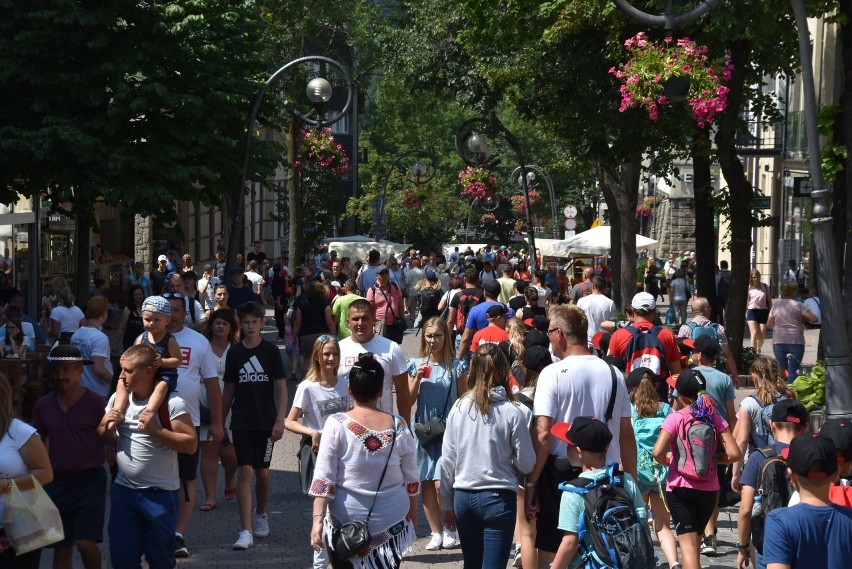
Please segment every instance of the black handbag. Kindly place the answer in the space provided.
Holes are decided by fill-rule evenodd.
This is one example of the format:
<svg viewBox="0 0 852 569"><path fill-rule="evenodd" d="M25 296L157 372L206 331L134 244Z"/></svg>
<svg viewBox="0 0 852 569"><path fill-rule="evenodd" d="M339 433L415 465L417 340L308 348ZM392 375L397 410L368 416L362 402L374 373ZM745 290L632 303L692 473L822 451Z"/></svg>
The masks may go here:
<svg viewBox="0 0 852 569"><path fill-rule="evenodd" d="M447 409L450 397L454 384L454 370L450 375L450 385L448 389L444 410L442 414L434 416L424 424L416 423L413 428L414 433L422 447L426 448L430 446L441 442L446 428L446 421Z"/></svg>
<svg viewBox="0 0 852 569"><path fill-rule="evenodd" d="M317 456L312 447L312 440L310 436L304 435L301 440L299 449L296 456L299 464L299 473L300 481L303 493L308 494L313 478Z"/></svg>
<svg viewBox="0 0 852 569"><path fill-rule="evenodd" d="M353 521L340 525L336 525L336 520L332 519L333 526L331 538L333 550L329 550L329 554L338 562L347 561L368 547L371 539L368 526L378 493L381 488L394 447L396 436L396 425L395 419L392 426L392 442L386 463L382 473L370 508L365 521Z"/></svg>

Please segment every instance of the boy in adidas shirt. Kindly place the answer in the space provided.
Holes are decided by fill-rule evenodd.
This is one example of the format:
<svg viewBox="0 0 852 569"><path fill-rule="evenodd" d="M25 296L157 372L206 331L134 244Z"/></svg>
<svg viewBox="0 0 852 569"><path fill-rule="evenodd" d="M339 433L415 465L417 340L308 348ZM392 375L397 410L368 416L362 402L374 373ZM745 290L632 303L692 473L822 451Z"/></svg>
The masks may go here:
<svg viewBox="0 0 852 569"><path fill-rule="evenodd" d="M288 398L285 370L278 348L272 343L261 338L260 333L265 315L263 307L258 302L247 302L237 308L243 340L230 348L226 360L224 378L223 413L231 412L231 426L238 467L237 500L241 530L233 549L244 550L253 546L253 537L267 537L269 533L266 510L270 484L269 470L274 442L282 438ZM253 472L256 478L255 491L257 505L252 519L251 479Z"/></svg>

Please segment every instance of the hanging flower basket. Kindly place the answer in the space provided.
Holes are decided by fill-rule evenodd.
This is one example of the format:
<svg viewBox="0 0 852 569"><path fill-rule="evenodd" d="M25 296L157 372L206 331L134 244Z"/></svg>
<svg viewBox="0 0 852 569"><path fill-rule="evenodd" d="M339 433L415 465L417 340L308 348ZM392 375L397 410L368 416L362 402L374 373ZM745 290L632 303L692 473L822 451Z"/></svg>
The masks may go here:
<svg viewBox="0 0 852 569"><path fill-rule="evenodd" d="M526 206L523 194L512 195L510 199L512 205L513 211L519 214L526 214ZM528 191L528 193L531 207L533 206L541 200L541 194L536 189L532 189Z"/></svg>
<svg viewBox="0 0 852 569"><path fill-rule="evenodd" d="M330 128L319 130L301 129L298 153L294 166L300 171L310 170L335 176L344 176L349 172L350 162L342 146L334 139Z"/></svg>
<svg viewBox="0 0 852 569"><path fill-rule="evenodd" d="M459 172L457 179L457 183L460 188L460 194L473 200L477 199L484 200L495 196L500 191L500 184L497 178L481 166L477 167L469 166Z"/></svg>
<svg viewBox="0 0 852 569"><path fill-rule="evenodd" d="M402 205L406 208L412 210L421 208L424 202L426 197L423 192L413 188L408 188L403 191L402 196Z"/></svg>
<svg viewBox="0 0 852 569"><path fill-rule="evenodd" d="M480 225L491 224L497 224L497 218L495 214L491 213L484 213L480 218Z"/></svg>
<svg viewBox="0 0 852 569"><path fill-rule="evenodd" d="M667 36L661 45L650 42L644 32L640 33L624 42L628 52L628 61L608 70L621 84L620 90L621 96L620 113L641 106L646 110L651 120L657 120L660 107L674 101L687 101L692 110L693 118L702 129L712 122L716 114L722 112L726 106L729 89L724 84L731 76L733 68L730 58L711 60L707 57L708 46L700 46L688 38L674 39Z"/></svg>
<svg viewBox="0 0 852 569"><path fill-rule="evenodd" d="M526 230L526 224L524 220L517 220L514 225L513 229L514 233L519 234L524 233Z"/></svg>
<svg viewBox="0 0 852 569"><path fill-rule="evenodd" d="M662 203L663 199L661 196L653 197L655 196L648 196L644 198L643 202L637 205L635 215L638 220L641 217L649 217L654 209Z"/></svg>

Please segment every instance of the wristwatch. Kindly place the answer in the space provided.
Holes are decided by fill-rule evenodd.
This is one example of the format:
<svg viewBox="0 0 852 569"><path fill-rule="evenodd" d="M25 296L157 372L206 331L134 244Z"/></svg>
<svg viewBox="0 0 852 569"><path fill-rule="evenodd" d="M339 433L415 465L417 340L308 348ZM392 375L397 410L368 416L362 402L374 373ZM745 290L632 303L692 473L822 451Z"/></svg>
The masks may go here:
<svg viewBox="0 0 852 569"><path fill-rule="evenodd" d="M744 544L742 544L738 541L736 544L737 549L742 550L747 550L750 546L750 542L748 542Z"/></svg>

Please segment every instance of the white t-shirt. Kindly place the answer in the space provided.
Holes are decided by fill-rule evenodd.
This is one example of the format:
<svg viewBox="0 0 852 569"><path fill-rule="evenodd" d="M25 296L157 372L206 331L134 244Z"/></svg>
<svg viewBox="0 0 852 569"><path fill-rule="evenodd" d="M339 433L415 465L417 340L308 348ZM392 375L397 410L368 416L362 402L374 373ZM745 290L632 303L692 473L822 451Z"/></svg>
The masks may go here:
<svg viewBox="0 0 852 569"><path fill-rule="evenodd" d="M182 363L178 368L177 392L184 401L189 412L194 426L200 426L200 405L204 379L218 379L216 361L207 339L199 333L188 328L184 328L179 332L172 332L180 347Z"/></svg>
<svg viewBox="0 0 852 569"><path fill-rule="evenodd" d="M204 289L203 298L204 298L204 310L211 309L215 306L214 292L216 287L221 281L217 276L211 276L208 283L207 279L203 277L198 281L197 289L200 293ZM204 287L207 283L207 287L205 290Z"/></svg>
<svg viewBox="0 0 852 569"><path fill-rule="evenodd" d="M340 365L338 371L338 380L348 380L350 370L357 362L359 353L372 352L376 359L381 365L384 371L384 382L383 393L378 406L380 410L391 413L393 412L393 401L392 397L393 377L407 372L407 363L404 353L398 344L379 335L375 335L368 343L358 344L350 337L340 341L339 345L340 351Z"/></svg>
<svg viewBox="0 0 852 569"><path fill-rule="evenodd" d="M108 337L100 330L88 326L84 326L77 330L70 339L70 343L79 349L84 359L90 359L95 356L99 356L105 358L105 368L112 374L113 368L110 358L111 351ZM109 397L111 382L105 382L94 373L93 366L85 364L81 381L82 385L91 391L103 397Z"/></svg>
<svg viewBox="0 0 852 569"><path fill-rule="evenodd" d="M585 314L588 320L588 340L591 341L591 339L597 332L602 331L600 324L605 321L614 321L616 317L615 304L611 299L602 294L591 294L581 298L577 301L577 305Z"/></svg>
<svg viewBox="0 0 852 569"><path fill-rule="evenodd" d="M265 281L261 275L255 272L251 271L244 272L246 279L247 277L252 284L252 290L257 293L258 287L262 288L265 283Z"/></svg>
<svg viewBox="0 0 852 569"><path fill-rule="evenodd" d="M60 324L60 333L67 332L75 332L80 326L80 322L85 316L81 309L76 306L68 307L60 305L52 308L49 319L58 321Z"/></svg>
<svg viewBox="0 0 852 569"><path fill-rule="evenodd" d="M28 474L28 469L20 455L20 450L29 440L33 435L37 436L36 429L28 424L13 418L7 431L0 440L0 478L12 478ZM2 491L0 495L0 528L2 528L2 520L5 508L6 492Z"/></svg>
<svg viewBox="0 0 852 569"><path fill-rule="evenodd" d="M569 356L543 369L537 383L533 415L551 417L556 422L570 422L581 416L593 416L603 421L611 393L612 384L610 366L596 356ZM620 451L619 438L621 418L631 417L631 409L624 377L619 370L615 370L617 390L613 410L613 417L607 424L613 436L607 454L607 463L620 461ZM550 454L558 456L565 456L567 452L567 444L553 436Z"/></svg>
<svg viewBox="0 0 852 569"><path fill-rule="evenodd" d="M327 418L334 413L345 413L352 407L348 390L348 380L339 380L333 388L322 387L318 382L309 380L302 381L298 386L293 401L293 406L302 410L303 423L306 427L319 431L323 430Z"/></svg>

